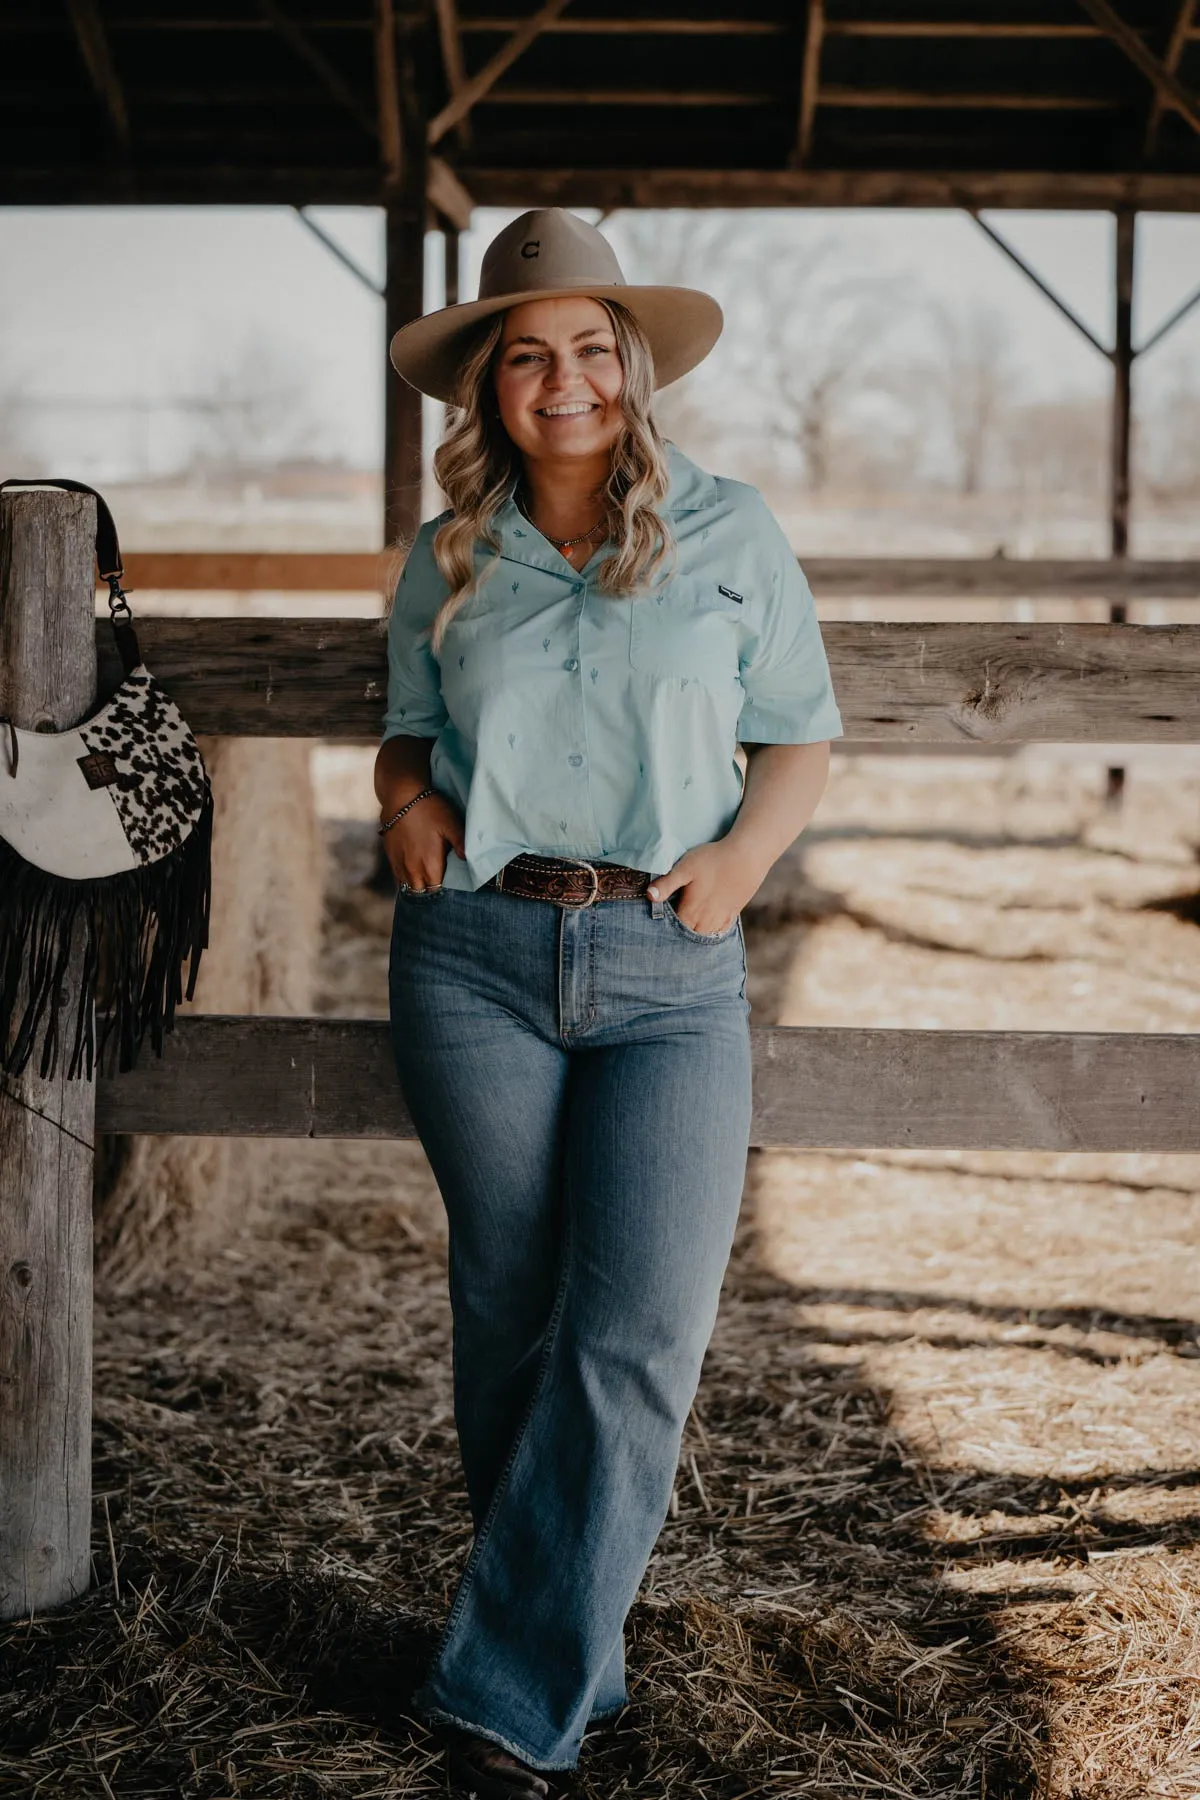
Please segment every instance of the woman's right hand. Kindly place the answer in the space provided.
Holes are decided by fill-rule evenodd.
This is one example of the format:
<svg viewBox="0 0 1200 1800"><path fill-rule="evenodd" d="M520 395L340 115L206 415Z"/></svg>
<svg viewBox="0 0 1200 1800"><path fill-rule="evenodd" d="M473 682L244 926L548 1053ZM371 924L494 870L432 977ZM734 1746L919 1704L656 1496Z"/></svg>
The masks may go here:
<svg viewBox="0 0 1200 1800"><path fill-rule="evenodd" d="M448 854L452 848L462 858L465 851L464 821L457 807L441 793L435 792L416 802L399 821L383 834L382 841L387 859L397 882L417 890L437 887L443 884Z"/></svg>

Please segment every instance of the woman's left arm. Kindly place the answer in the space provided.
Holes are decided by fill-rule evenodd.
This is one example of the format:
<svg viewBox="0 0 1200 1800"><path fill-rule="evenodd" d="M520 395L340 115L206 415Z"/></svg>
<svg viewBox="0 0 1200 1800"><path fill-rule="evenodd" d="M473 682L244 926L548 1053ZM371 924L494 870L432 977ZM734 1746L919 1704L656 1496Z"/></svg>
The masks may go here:
<svg viewBox="0 0 1200 1800"><path fill-rule="evenodd" d="M777 743L744 746L748 759L742 799L734 823L722 839L692 848L647 890L651 896L666 899L682 886L688 890L682 907L675 907L683 923L698 932L713 933L726 929L760 886L773 863L792 844L812 818L826 786L830 762L830 743L826 741L805 744Z"/></svg>

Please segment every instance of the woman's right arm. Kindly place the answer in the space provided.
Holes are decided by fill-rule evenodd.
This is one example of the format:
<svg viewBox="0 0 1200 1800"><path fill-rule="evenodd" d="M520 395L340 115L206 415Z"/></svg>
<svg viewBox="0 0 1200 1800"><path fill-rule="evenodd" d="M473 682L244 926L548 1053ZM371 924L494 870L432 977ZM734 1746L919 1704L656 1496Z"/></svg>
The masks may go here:
<svg viewBox="0 0 1200 1800"><path fill-rule="evenodd" d="M443 882L447 858L452 848L462 857L465 850L463 819L457 807L440 792L425 796L382 836L384 850L396 880L414 888L437 887ZM430 760L435 739L396 734L381 745L375 761L374 784L381 811L381 824L430 784Z"/></svg>

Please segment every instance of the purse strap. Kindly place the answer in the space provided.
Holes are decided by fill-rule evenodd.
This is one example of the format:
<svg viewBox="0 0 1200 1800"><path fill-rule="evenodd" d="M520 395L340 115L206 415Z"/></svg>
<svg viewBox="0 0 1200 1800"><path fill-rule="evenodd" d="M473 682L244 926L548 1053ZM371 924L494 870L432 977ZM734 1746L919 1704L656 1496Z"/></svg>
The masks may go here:
<svg viewBox="0 0 1200 1800"><path fill-rule="evenodd" d="M86 484L67 478L23 478L11 477L0 481L0 490L33 487L48 487L79 494L91 495L96 500L97 520L95 547L97 566L101 577L109 585L109 615L117 648L127 677L140 663L141 657L128 600L122 586L124 572L115 522L107 503L97 490Z"/></svg>

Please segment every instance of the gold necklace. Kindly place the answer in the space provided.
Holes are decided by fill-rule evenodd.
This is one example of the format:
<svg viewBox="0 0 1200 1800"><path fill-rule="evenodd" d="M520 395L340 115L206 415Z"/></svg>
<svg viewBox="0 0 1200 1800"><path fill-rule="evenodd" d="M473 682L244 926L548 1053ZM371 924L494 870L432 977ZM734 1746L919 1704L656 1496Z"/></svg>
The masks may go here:
<svg viewBox="0 0 1200 1800"><path fill-rule="evenodd" d="M542 533L553 546L560 549L572 547L593 537L605 524L606 519L603 514L589 531L574 537L558 539L546 532ZM522 497L518 496L518 506L530 523L536 524Z"/></svg>

